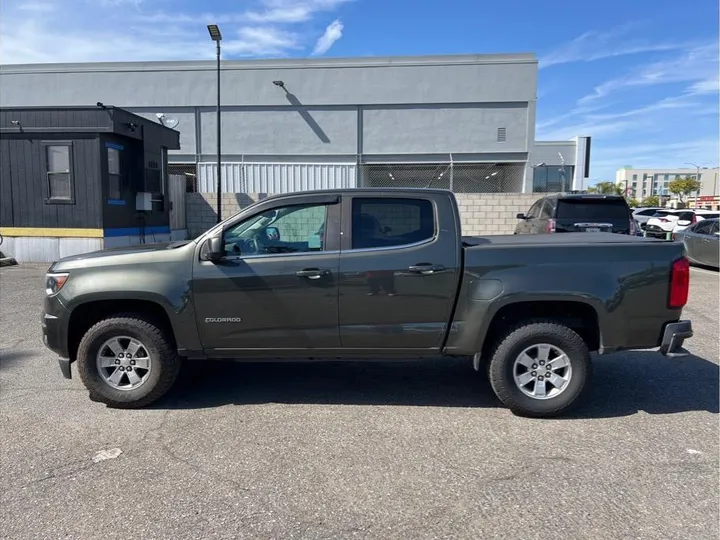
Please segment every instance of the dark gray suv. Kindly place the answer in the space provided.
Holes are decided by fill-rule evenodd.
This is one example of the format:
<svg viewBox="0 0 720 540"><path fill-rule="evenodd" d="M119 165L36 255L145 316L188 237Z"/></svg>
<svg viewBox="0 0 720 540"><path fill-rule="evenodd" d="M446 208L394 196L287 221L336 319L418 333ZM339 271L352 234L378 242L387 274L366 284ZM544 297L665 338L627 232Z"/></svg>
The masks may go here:
<svg viewBox="0 0 720 540"><path fill-rule="evenodd" d="M636 225L627 202L622 196L578 193L548 195L536 201L526 213L517 214L517 218L521 220L516 226L514 234L540 234L564 232L607 232L636 235Z"/></svg>

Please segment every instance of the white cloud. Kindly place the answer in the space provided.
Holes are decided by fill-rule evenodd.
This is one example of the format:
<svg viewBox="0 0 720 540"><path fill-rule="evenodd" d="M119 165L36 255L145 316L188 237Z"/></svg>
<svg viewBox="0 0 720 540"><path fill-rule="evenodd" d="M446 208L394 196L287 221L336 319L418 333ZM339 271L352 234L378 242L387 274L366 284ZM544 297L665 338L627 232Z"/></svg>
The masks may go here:
<svg viewBox="0 0 720 540"><path fill-rule="evenodd" d="M333 44L341 38L344 26L340 20L336 19L329 25L328 25L323 34L317 41L312 53L314 55L324 54L331 48Z"/></svg>
<svg viewBox="0 0 720 540"><path fill-rule="evenodd" d="M221 24L224 57L280 57L312 48L311 29L320 13L334 10L350 0L247 0L240 10L214 13L202 12L166 12L161 9L168 7L168 0L86 0L81 10L77 9L77 0L56 0L51 3L39 0L28 1L4 7L0 27L0 64L63 62L130 61L203 59L214 57L214 49L209 43L205 24Z"/></svg>
<svg viewBox="0 0 720 540"><path fill-rule="evenodd" d="M244 27L239 30L237 39L223 41L223 49L228 53L241 56L254 55L283 55L287 50L298 48L298 39L295 34L270 27Z"/></svg>
<svg viewBox="0 0 720 540"><path fill-rule="evenodd" d="M260 11L249 11L244 14L248 20L256 22L275 23L294 23L308 21L318 12L331 11L343 4L353 0L263 0L264 9Z"/></svg>
<svg viewBox="0 0 720 540"><path fill-rule="evenodd" d="M545 68L555 65L577 62L586 62L615 57L633 55L650 52L677 50L687 45L679 42L658 43L626 37L629 33L638 31L638 25L629 23L604 32L593 31L587 32L539 57L539 69Z"/></svg>
<svg viewBox="0 0 720 540"><path fill-rule="evenodd" d="M717 94L720 90L720 81L717 76L712 78L704 80L698 81L690 86L689 90L693 95L712 94Z"/></svg>
<svg viewBox="0 0 720 540"><path fill-rule="evenodd" d="M54 10L54 5L49 2L26 2L18 6L18 9L22 11L39 12L49 12Z"/></svg>
<svg viewBox="0 0 720 540"><path fill-rule="evenodd" d="M702 80L701 89L708 89L707 81L713 79L717 81L718 50L715 44L690 47L677 56L666 60L651 63L643 67L629 70L621 77L611 79L595 87L592 92L579 100L577 104L586 105L596 100L607 97L611 93L634 87L643 87L681 82L693 82L693 85Z"/></svg>

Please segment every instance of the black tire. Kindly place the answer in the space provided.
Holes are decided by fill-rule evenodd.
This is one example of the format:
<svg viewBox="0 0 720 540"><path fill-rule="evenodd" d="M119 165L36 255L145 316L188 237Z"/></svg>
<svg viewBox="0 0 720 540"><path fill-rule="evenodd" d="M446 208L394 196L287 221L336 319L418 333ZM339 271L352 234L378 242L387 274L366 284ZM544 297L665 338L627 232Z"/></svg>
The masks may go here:
<svg viewBox="0 0 720 540"><path fill-rule="evenodd" d="M77 354L77 366L80 377L88 391L91 400L101 402L115 408L139 408L151 404L167 393L176 381L181 367L181 360L172 341L162 326L151 319L139 314L117 314L98 322L87 331L80 342ZM128 336L140 340L146 347L152 359L152 366L147 379L138 388L123 390L114 388L104 381L98 370L96 359L102 343L116 336Z"/></svg>
<svg viewBox="0 0 720 540"><path fill-rule="evenodd" d="M516 415L536 418L558 416L567 412L578 405L592 378L592 368L588 348L583 339L574 331L568 327L551 320L536 320L522 323L510 328L498 341L491 356L488 375L493 390L502 403ZM535 398L524 394L515 382L513 374L515 360L526 348L542 343L556 346L564 352L569 360L572 373L566 387L557 396L544 399Z"/></svg>

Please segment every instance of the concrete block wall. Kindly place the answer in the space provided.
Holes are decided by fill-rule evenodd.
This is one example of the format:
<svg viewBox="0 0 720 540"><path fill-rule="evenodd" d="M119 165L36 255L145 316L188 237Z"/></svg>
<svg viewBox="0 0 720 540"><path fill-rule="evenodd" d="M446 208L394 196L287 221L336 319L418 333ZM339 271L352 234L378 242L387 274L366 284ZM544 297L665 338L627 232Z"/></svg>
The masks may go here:
<svg viewBox="0 0 720 540"><path fill-rule="evenodd" d="M217 201L215 193L186 193L186 215L188 234L189 238L195 238L217 223L216 210ZM223 193L221 200L221 217L225 219L237 213L242 209L267 196L266 194L256 193L233 193L229 194Z"/></svg>
<svg viewBox="0 0 720 540"><path fill-rule="evenodd" d="M516 217L517 213L525 213L535 201L543 195L535 193L524 194L520 193L483 193L479 194L456 194L461 220L462 234L466 236L481 235L491 235L512 234L518 221Z"/></svg>
<svg viewBox="0 0 720 540"><path fill-rule="evenodd" d="M488 235L511 234L517 224L516 213L526 212L535 201L540 198L541 194L501 193L480 193L478 194L457 194L456 198L458 202L462 226L462 234L467 236L478 235ZM216 224L216 197L214 193L187 193L187 225L189 237L194 238ZM238 193L236 194L223 194L221 206L223 218L227 218L256 201L265 198L268 194L254 193Z"/></svg>

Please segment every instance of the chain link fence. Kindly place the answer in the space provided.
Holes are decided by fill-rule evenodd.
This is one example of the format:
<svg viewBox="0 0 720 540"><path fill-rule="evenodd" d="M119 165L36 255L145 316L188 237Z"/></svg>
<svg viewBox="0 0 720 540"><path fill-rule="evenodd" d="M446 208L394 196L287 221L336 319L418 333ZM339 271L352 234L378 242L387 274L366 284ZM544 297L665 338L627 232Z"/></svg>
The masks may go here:
<svg viewBox="0 0 720 540"><path fill-rule="evenodd" d="M188 164L168 163L168 176L170 182L177 181L185 181L185 192L198 192L197 172L197 168L196 164Z"/></svg>
<svg viewBox="0 0 720 540"><path fill-rule="evenodd" d="M462 163L424 163L422 164L366 164L361 167L359 183L360 187L385 187L434 188L447 189L457 193L491 193L522 192L524 173L524 164Z"/></svg>

